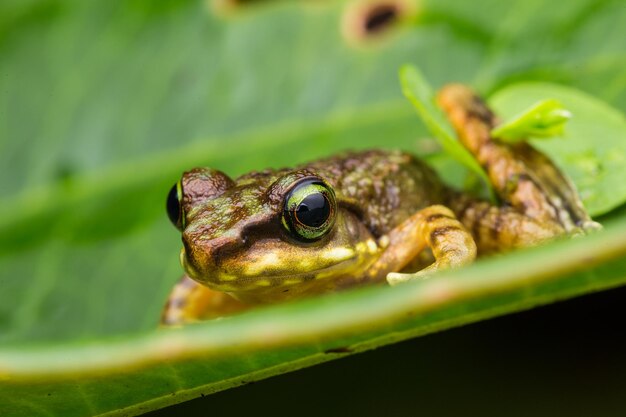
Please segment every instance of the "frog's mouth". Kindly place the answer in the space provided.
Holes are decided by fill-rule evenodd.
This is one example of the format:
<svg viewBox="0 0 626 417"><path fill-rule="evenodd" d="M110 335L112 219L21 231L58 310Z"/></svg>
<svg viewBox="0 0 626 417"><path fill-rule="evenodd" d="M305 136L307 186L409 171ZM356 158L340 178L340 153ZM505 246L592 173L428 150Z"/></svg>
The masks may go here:
<svg viewBox="0 0 626 417"><path fill-rule="evenodd" d="M261 241L253 245L248 252L231 257L226 257L220 260L214 268L199 270L194 268L183 250L181 254L181 258L184 268L191 277L214 289L227 292L248 291L263 288L282 287L295 285L317 280L323 280L350 275L357 275L373 262L376 258L378 247L372 239L362 243L358 243L353 247L335 247L311 252L310 248L304 251L295 250L291 248L283 248L281 242L269 241Z"/></svg>
<svg viewBox="0 0 626 417"><path fill-rule="evenodd" d="M181 261L188 274L194 279L213 289L238 295L242 293L281 293L286 291L295 292L318 292L347 277L358 277L380 256L380 249L368 229L350 213L338 217L334 228L324 241L314 244L303 244L278 238L270 238L260 239L242 249L222 250L217 253L187 253L184 249L181 253Z"/></svg>

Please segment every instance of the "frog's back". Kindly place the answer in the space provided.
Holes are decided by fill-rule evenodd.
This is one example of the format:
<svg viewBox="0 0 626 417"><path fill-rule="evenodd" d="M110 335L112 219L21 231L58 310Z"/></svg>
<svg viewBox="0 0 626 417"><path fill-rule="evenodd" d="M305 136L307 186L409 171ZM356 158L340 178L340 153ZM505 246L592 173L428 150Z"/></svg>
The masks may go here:
<svg viewBox="0 0 626 417"><path fill-rule="evenodd" d="M313 170L318 173L330 183L339 195L353 201L362 214L363 221L375 236L383 235L419 210L431 205L444 203L447 192L446 187L442 184L434 171L423 162L417 159L413 155L399 151L371 150L367 151L347 153L342 155L313 162L299 167Z"/></svg>

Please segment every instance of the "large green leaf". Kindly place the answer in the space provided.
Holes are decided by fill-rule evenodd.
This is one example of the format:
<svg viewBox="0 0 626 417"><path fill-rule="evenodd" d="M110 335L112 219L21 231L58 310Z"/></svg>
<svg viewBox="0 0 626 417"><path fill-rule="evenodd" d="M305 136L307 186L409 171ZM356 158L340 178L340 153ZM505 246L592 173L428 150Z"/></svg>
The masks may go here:
<svg viewBox="0 0 626 417"><path fill-rule="evenodd" d="M75 416L103 413L127 407L113 414L131 415L266 377L408 338L487 318L626 283L626 220L590 237L555 243L549 246L494 259L464 269L442 273L434 279L396 287L366 288L298 303L285 304L230 318L171 330L165 330L118 339L68 344L48 344L32 347L4 348L0 353L0 375L6 379L0 392L0 403L14 415L45 414Z"/></svg>
<svg viewBox="0 0 626 417"><path fill-rule="evenodd" d="M204 163L236 175L252 169L292 164L344 149L376 146L399 147L430 153L425 131L400 93L396 73L401 63L416 63L435 86L451 81L467 82L486 93L517 79L555 81L583 89L623 110L626 106L623 44L626 15L620 1L578 0L553 8L545 1L425 1L413 24L394 28L385 39L356 47L344 41L340 29L345 3L268 2L221 17L212 16L204 1L150 1L8 0L0 3L0 252L0 415L91 415L132 407L130 415L255 379L340 356L346 346L355 351L620 283L626 269L617 256L623 252L624 223L590 238L503 258L405 289L372 288L275 308L172 332L155 330L163 300L180 273L177 257L180 240L163 213L164 195L183 169ZM434 163L454 183L459 177L448 160L437 157ZM590 272L571 274L583 253L588 254ZM443 289L451 293L433 305L433 293ZM520 266L548 264L542 274ZM529 274L510 276L507 271L525 271Z"/></svg>

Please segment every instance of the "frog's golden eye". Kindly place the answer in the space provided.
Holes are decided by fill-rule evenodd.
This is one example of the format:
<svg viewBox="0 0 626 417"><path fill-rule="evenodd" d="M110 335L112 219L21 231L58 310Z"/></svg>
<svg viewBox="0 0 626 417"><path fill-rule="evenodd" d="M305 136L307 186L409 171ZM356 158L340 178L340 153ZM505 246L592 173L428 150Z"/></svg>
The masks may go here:
<svg viewBox="0 0 626 417"><path fill-rule="evenodd" d="M282 220L283 226L297 238L306 241L312 241L320 238L330 231L334 223L337 206L335 196L333 189L322 180L317 178L307 178L296 184L286 196Z"/></svg>
<svg viewBox="0 0 626 417"><path fill-rule="evenodd" d="M169 219L176 228L182 231L184 224L184 218L181 201L182 201L182 188L180 180L171 188L168 194L166 202L166 208L168 215Z"/></svg>

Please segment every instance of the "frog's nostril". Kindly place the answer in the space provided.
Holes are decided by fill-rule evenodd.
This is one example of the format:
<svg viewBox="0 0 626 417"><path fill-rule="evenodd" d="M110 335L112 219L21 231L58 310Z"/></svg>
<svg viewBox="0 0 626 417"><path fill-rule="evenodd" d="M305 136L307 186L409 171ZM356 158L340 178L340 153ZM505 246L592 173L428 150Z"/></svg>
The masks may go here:
<svg viewBox="0 0 626 417"><path fill-rule="evenodd" d="M241 251L242 247L246 246L246 239L239 236L234 236L224 239L216 239L211 246L209 250L210 255L212 258L213 264L219 266L224 261L234 256Z"/></svg>

